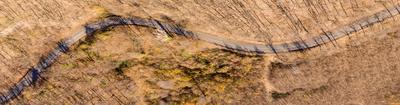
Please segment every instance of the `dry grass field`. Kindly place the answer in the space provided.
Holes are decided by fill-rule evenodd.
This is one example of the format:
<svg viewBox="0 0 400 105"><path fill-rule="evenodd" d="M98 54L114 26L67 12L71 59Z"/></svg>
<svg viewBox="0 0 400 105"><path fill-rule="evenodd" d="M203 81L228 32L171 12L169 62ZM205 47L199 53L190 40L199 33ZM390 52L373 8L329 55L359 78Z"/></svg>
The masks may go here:
<svg viewBox="0 0 400 105"><path fill-rule="evenodd" d="M140 105L155 104L171 104L204 105L213 104L302 105L319 105L323 104L334 105L400 105L400 42L400 15L392 18L346 37L318 47L303 51L260 56L239 54L203 41L174 36L168 36L164 31L136 26L128 26L116 27L106 32L98 34L93 41L83 41L79 45L75 45L71 52L61 56L41 77L40 81L36 84L23 91L22 95L7 104L136 104ZM178 24L190 30L209 33L228 39L256 43L263 43L267 44L303 40L317 36L324 31L336 29L357 20L396 5L400 2L395 0L0 0L0 81L0 92L4 92L21 78L29 68L33 66L56 45L57 41L67 38L81 29L86 24L100 19L112 14L128 17L150 18Z"/></svg>

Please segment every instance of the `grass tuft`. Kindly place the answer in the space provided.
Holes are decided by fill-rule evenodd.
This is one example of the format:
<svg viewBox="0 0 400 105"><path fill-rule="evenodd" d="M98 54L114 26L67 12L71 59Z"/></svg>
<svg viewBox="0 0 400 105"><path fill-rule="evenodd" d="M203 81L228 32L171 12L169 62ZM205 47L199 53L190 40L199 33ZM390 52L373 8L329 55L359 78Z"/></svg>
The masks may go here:
<svg viewBox="0 0 400 105"><path fill-rule="evenodd" d="M123 61L118 65L119 66L114 69L114 70L117 74L118 75L123 75L125 70L126 69L130 67L131 67L131 65L129 61Z"/></svg>

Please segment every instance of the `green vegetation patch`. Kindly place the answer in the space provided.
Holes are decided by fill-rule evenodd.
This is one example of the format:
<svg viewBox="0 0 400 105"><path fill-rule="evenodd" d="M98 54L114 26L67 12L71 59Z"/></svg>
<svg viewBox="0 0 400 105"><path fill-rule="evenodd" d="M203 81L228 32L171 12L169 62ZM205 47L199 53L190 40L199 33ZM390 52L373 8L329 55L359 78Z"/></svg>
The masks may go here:
<svg viewBox="0 0 400 105"><path fill-rule="evenodd" d="M177 56L157 57L151 56L147 56L137 62L141 65L156 69L155 76L156 74L155 81L148 82L153 85L155 90L163 90L163 93L151 92L147 92L146 98L149 103L154 104L166 103L171 104L186 104L205 103L209 103L210 98L218 100L223 100L227 99L226 94L230 94L232 96L232 90L241 86L245 86L253 81L242 79L247 76L252 72L262 68L263 57L257 57L245 56L219 50L210 50L208 51L201 52L194 54L190 54L183 52ZM121 67L126 67L126 64L121 63Z"/></svg>
<svg viewBox="0 0 400 105"><path fill-rule="evenodd" d="M117 75L122 75L127 68L131 67L131 63L128 61L123 61L119 63L119 65L113 70L115 71Z"/></svg>

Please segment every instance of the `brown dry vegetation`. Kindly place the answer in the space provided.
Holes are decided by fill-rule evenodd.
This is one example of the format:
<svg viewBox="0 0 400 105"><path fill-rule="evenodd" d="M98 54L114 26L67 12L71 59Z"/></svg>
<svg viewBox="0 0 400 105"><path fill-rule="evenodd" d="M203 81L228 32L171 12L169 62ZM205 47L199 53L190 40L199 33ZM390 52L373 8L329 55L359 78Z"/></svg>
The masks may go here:
<svg viewBox="0 0 400 105"><path fill-rule="evenodd" d="M10 104L279 104L363 104L373 105L386 104L400 104L399 53L399 15L397 17L357 33L350 38L346 38L326 45L302 52L261 56L251 56L238 54L220 49L213 45L198 41L177 37L167 37L162 31L133 26L119 27L98 35L96 39L76 45L74 50L60 58L47 72L42 75L42 80L34 86L24 91L21 96ZM0 5L0 73L0 90L4 91L14 83L33 65L54 46L56 42L71 35L80 29L84 24L98 19L110 13L126 16L136 16L146 18L153 18L177 23L191 30L210 33L226 38L259 43L271 43L306 39L316 35L321 32L321 27L325 30L333 29L391 6L398 2L394 0L379 1L371 0L268 0L195 0L191 1L177 0L100 0L34 0L1 0ZM304 26L296 26L292 23L300 20Z"/></svg>

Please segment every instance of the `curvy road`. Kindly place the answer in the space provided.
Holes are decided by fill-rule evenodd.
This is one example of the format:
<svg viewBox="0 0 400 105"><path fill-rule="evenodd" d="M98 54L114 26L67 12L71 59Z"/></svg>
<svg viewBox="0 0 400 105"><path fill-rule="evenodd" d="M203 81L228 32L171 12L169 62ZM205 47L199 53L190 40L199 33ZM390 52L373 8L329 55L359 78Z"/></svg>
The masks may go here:
<svg viewBox="0 0 400 105"><path fill-rule="evenodd" d="M298 51L308 49L322 45L350 35L351 34L378 23L400 14L400 5L396 5L396 6L376 13L373 15L363 18L337 29L325 32L307 40L301 41L295 41L287 43L269 44L257 44L237 41L225 39L211 34L187 30L175 24L167 23L152 19L146 19L134 17L128 18L117 16L109 17L94 23L89 23L81 30L68 39L58 42L57 46L46 56L42 57L40 61L34 67L30 68L27 72L19 81L9 88L9 90L3 93L0 93L0 104L5 104L20 95L24 89L31 85L36 83L40 77L41 73L45 72L61 54L68 52L71 46L76 43L81 39L86 37L87 38L95 37L95 34L99 32L105 31L111 27L126 25L131 25L140 26L163 30L169 34L173 33L179 36L183 36L189 38L196 39L211 43L236 52L243 53L267 54L281 53Z"/></svg>

